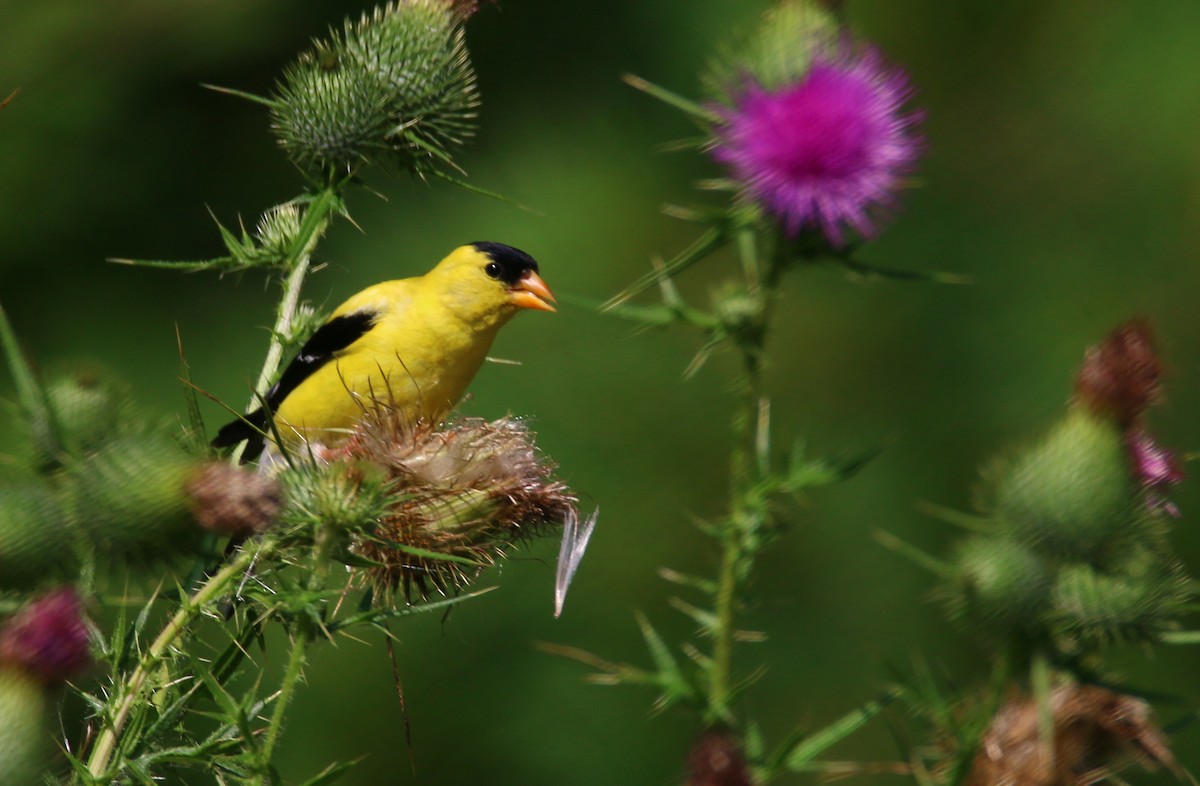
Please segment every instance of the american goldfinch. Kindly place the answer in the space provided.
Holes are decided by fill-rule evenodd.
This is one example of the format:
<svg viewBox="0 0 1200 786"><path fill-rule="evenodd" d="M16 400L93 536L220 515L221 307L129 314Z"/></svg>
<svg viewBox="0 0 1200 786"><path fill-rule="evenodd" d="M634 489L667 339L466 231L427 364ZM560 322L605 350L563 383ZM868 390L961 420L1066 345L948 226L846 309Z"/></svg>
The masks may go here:
<svg viewBox="0 0 1200 786"><path fill-rule="evenodd" d="M304 442L338 443L373 402L385 402L418 420L436 423L450 411L480 368L500 328L521 309L554 311L552 293L538 274L537 262L523 251L499 243L479 242L459 247L423 276L380 283L361 291L336 308L328 320L310 337L264 398L264 406L221 428L213 441L214 447L228 447L248 439L247 459L260 453L270 417L283 443L300 444Z"/></svg>

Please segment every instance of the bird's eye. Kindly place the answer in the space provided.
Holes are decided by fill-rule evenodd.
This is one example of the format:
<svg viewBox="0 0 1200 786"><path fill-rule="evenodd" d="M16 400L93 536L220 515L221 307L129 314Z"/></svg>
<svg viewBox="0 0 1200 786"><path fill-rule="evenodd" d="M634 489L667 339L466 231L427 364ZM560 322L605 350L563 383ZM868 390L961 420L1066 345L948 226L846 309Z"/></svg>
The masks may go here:
<svg viewBox="0 0 1200 786"><path fill-rule="evenodd" d="M488 276L494 279L499 279L502 272L502 266L497 262L494 261L489 263L485 267L485 271Z"/></svg>

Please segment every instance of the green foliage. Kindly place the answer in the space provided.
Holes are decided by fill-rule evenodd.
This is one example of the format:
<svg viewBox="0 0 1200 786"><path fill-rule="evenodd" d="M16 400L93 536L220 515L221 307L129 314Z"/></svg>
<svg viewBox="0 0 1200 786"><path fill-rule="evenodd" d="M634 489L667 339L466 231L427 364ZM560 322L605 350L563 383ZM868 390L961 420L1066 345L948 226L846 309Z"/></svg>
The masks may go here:
<svg viewBox="0 0 1200 786"><path fill-rule="evenodd" d="M803 363L788 359L772 367L769 379L777 394L782 394L804 374L805 383L795 383L792 396L776 395L775 413L785 412L780 420L815 418L815 409L804 416L792 412L792 398L822 410L818 428L871 430L874 423L869 413L855 412L863 400L838 388L837 375L848 370L848 384L861 390L887 387L884 406L905 415L904 445L924 447L902 452L900 461L889 461L874 472L893 472L895 465L908 465L882 482L893 493L892 505L876 508L879 520L903 518L913 492L941 470L957 473L954 463L973 449L981 435L1010 432L1013 408L1032 394L1025 380L1037 380L1045 369L1038 365L1053 358L1054 342L1045 339L1050 332L1068 341L1072 330L1090 326L1106 309L1121 308L1136 287L1142 304L1169 325L1172 318L1188 325L1186 308L1181 310L1168 303L1169 287L1161 281L1186 282L1182 269L1157 277L1164 260L1184 259L1173 241L1182 236L1172 220L1179 212L1162 209L1163 199L1144 201L1139 208L1138 193L1187 196L1189 168L1178 166L1175 150L1187 147L1155 133L1154 112L1189 106L1180 91L1191 90L1186 74L1195 71L1180 67L1179 35L1162 35L1150 19L1178 19L1181 15L1110 14L1099 22L1073 18L1065 25L1053 15L1023 18L1019 36L1003 37L1012 25L987 25L987 14L938 18L937 34L927 41L905 33L931 29L913 9L893 11L888 4L880 4L875 18L861 19L866 28L889 30L886 45L895 55L913 47L925 58L922 91L946 102L930 111L940 127L936 147L943 176L948 170L966 177L942 178L931 172L932 195L890 251L917 248L932 258L951 259L986 270L987 298L976 300L967 292L967 302L958 297L932 298L919 303L902 298L884 306L871 292L851 296L849 304L835 299L822 303L824 281L806 278L804 282L815 285L798 293L802 301L807 297L803 329L819 326L820 339L782 332L788 328L787 319L772 321L768 335L781 337L780 347L784 351L803 351ZM117 692L140 662L155 663L141 692L130 693L132 714L121 730L111 773L134 783L150 783L152 778L182 779L181 769L205 767L210 760L217 776L227 783L252 781L258 769L265 769L267 779L277 776L269 760L264 764L261 739L276 705L265 701L280 685L270 681L255 685L257 700L242 701L247 684L263 665L281 661L288 654L282 632L300 634L299 620L309 619L326 632L349 631L352 636L376 630L382 624L407 612L405 608L379 604L369 592L364 600L348 594L340 617L328 614L335 602L330 592L305 589L308 571L319 571L323 562L310 558L322 517L307 519L307 525L291 520L289 542L279 555L264 547L254 576L230 575L214 597L236 592L248 600L228 628L204 620L216 609L216 601L206 602L160 660L148 656L151 642L178 604L199 585L184 584L177 600L169 592L144 606L134 605L130 613L138 618L105 625L124 654L114 653L112 689ZM1196 635L1170 631L1186 610L1178 602L1187 587L1162 551L1161 526L1148 526L1145 512L1122 523L1085 518L1067 523L1078 529L1058 556L1043 553L1047 543L1025 521L1019 538L1006 517L984 519L984 533L973 537L954 551L955 592L963 592L955 609L970 629L979 622L990 646L1004 631L1012 631L1017 610L1036 608L1049 616L1028 615L1038 627L1054 630L1059 651L1068 656L1130 640L1196 641ZM704 634L681 647L667 635L668 626L652 628L649 621L639 618L649 652L646 669L616 669L612 680L645 685L652 695L677 708L702 706L708 673L713 673L709 636L722 628L714 614L719 588L717 578L669 574L689 602L677 602ZM957 677L941 688L940 699L927 697L914 690L904 696L925 703L915 712L935 717L939 736L914 741L898 734L903 762L916 762L909 778L923 784L965 783L971 756L1008 685L1003 680L989 686L985 695L967 688ZM644 326L676 325L695 330L692 334L701 350L688 370L694 374L719 349L728 349L734 364L742 359L743 346L752 346L754 321L761 305L741 277L728 289L719 291L714 302L698 297L685 303L673 286L672 274L649 270L647 288L659 286L663 292L663 303L623 305L613 310ZM752 469L741 517L732 521L732 511L712 511L704 530L717 536L734 529L764 536L750 541L755 547L790 530L789 523L797 518L789 497L817 485L806 477L837 477L843 462L780 456L778 449L764 450L770 471L763 479L754 477ZM568 102L556 108L548 134L532 134L527 126L521 126L537 150L512 159L513 166L533 175L529 185L536 188L541 177L554 188L571 181L571 199L565 199L560 213L567 211L581 195L587 201L595 195L603 182L609 189L631 188L640 167L616 166L611 154L603 173L584 186L578 172L541 174L540 166L555 156L572 155L571 161L601 156L579 132L585 125L572 121L573 114L590 118L611 113L614 123L622 123L626 116L599 102L600 96L584 95L587 113ZM282 280L298 267L313 234L280 221L283 232L246 231L235 221L220 230L226 244L223 258L179 266L220 272L260 266ZM768 741L779 730L768 723L761 727L752 718L743 718L743 708L734 704L740 738L749 758L756 763L756 781L786 778L784 762L797 762L797 771L810 772L829 749L823 745L801 745L808 738L820 741L822 720L810 724L806 734ZM897 636L910 640L910 629L894 620L846 618L847 608L854 609L854 598L871 598L865 588L862 593L824 593L816 623L850 635L866 631L877 636L882 650ZM802 694L776 697L804 716L820 713L813 706L826 704L839 684L838 675L857 674L861 686L863 671L853 657L842 666L824 666L818 654L815 664L802 664L810 679ZM721 244L710 254L674 266L673 275L694 275L698 287L708 286L702 264L718 276L723 254L739 254L737 226L762 227L761 217L750 210L727 214L723 207L715 212L733 217L733 224L720 233ZM880 587L880 582L864 583L860 573L874 564L853 552L862 545L852 518L829 522L844 529L842 552L823 553L819 559L838 558L839 580L863 581L862 588ZM1107 111L1127 103L1129 85L1154 84L1154 91L1136 91L1141 118L1151 118L1135 130L1153 143L1136 148L1142 152L1125 163L1105 154L1124 146L1130 128L1121 111ZM864 265L851 257L805 255L794 251L791 270L811 261L860 278L907 277L908 273ZM39 452L52 468L65 451L47 427L55 410L71 406L56 402L50 377L45 389L47 417L22 420L31 423L43 448ZM1081 56L1088 62L1092 35L1121 29L1117 51L1103 60L1112 67L1068 69L1069 74L1055 67ZM22 220L21 232L13 232L10 240L35 235L26 231L26 222L60 220L66 214L83 223L71 234L91 245L81 257L95 255L96 235L88 231L87 211L40 210ZM569 212L578 215L573 231L561 215L556 216L552 233L567 254L576 253L570 235L589 236L597 229L595 206ZM576 411L591 411L591 420L601 430L620 423L622 418L636 423L637 408L632 413L601 412L613 387L593 386L602 393L574 401ZM74 107L71 115L86 122L88 114L118 113L124 123L126 106L121 103L134 84L132 79L121 79L121 90L106 96L102 89L93 92L97 109ZM418 769L429 777L431 750L468 744L469 731L453 736L453 743L430 743L429 726L440 724L427 716L417 724ZM299 309L271 329L285 358L312 326ZM1068 556L1087 550L1078 533L1095 524L1100 531L1136 533L1136 538L1113 537L1094 560ZM644 86L645 91L671 101L702 126L716 122L712 106ZM750 589L778 592L778 585L754 574L754 564L742 562L751 583L757 578L759 587L746 586L734 599L734 613L740 616L754 610ZM628 238L643 236L636 219L613 203L613 210L600 217L619 222L626 240L612 242L618 253L628 253ZM614 258L608 242L579 252L577 268L592 268L594 276ZM119 704L116 697L96 691L92 727L102 732ZM586 52L591 72L615 72L613 62L629 55L618 43L609 52ZM637 123L624 122L620 130L606 128L596 137L627 151ZM23 519L56 519L27 502L12 502L0 491L0 517L32 506L34 514L20 514ZM624 16L645 25L647 14L613 7L604 39L610 43ZM19 244L9 263L14 265L17 284L24 284L26 271L48 254L39 246L36 257L22 258ZM673 478L695 473L695 465L663 463L654 479L668 488ZM62 182L106 182L79 168L78 156L62 156L69 171ZM103 606L122 607L131 598L137 601L138 587L117 589L113 594L99 589ZM418 232L405 227L398 243L390 236L386 243L418 245L433 242L434 230ZM36 569L51 553L60 561L67 552L52 551L52 546L26 552L34 560L28 563L18 554L20 569ZM1010 201L1004 228L981 226L980 215L996 216L996 201ZM843 332L868 310L877 329L869 337ZM39 316L48 314L45 305L63 295L38 293L24 307L23 317L40 307ZM689 26L701 31L715 20L715 4L697 6L695 24ZM1014 179L1006 166L993 183L986 179L993 159L1014 163L1023 175ZM447 214L429 225L442 230L463 220L462 206L455 203ZM706 223L712 217L701 208L672 208L672 216ZM859 721L877 719L875 703L847 715L847 724L859 729ZM1088 177L1090 162L1101 159L1115 161L1102 182ZM83 452L93 452L103 440L103 428L87 429ZM372 156L403 162L408 152L368 146ZM31 342L53 345L62 329L48 323L46 336L27 335ZM551 735L542 746L558 759L572 751ZM520 709L517 704L474 702L480 708L507 707L512 713L502 715L522 726L524 718L511 718ZM1018 70L1058 75L1048 80L1013 78L1012 63ZM650 541L650 537L666 540L661 528L654 536L625 537L622 549ZM135 286L119 297L111 295L115 304L143 298L143 289ZM0 112L0 121L19 121L27 102L18 100L15 111ZM660 58L664 51L688 46L687 36L663 48L661 42L649 41ZM952 765L922 767L939 753L954 752ZM1136 57L1140 41L1154 40L1157 57ZM962 68L936 69L928 65L947 53ZM313 785L344 773L345 765L333 767L313 777ZM255 31L256 45L267 51L268 36L286 28L281 23L273 31ZM228 362L225 372L227 386L241 380L245 372ZM290 203L293 218L308 217L306 197ZM323 503L328 510L341 511L338 500L348 505L365 503L334 496ZM974 396L976 407L969 418L950 415ZM1188 396L1176 394L1176 417L1188 417ZM1187 331L1178 332L1174 341L1184 358L1190 346ZM120 346L121 334L105 327L105 347ZM751 696L747 705L763 716L767 697ZM646 507L647 524L665 524L658 508ZM213 666L210 657L236 665L240 677ZM962 113L964 107L975 107L980 96L986 96L988 112ZM931 373L922 360L938 356L945 370ZM1072 205L1081 176L1087 181L1086 198ZM236 46L237 35L230 26L219 48ZM1139 555L1133 542L1151 542L1153 555ZM63 442L71 441L72 428L60 412ZM729 74L714 80L720 84L706 88L707 93L735 82ZM513 38L511 51L523 51L532 38ZM213 57L212 40L205 40L195 52ZM705 183L705 191L729 192L729 184ZM1115 212L1104 231L1094 231L1112 206ZM549 20L528 27L541 37L549 28ZM354 563L354 554L331 554L329 560ZM662 761L678 754L663 753L664 745L650 745ZM213 780L213 773L188 773L189 780ZM133 45L123 51L157 51L163 47ZM912 617L920 620L922 605L912 598ZM302 24L312 24L305 13L288 14ZM521 680L522 672L504 682L504 691ZM761 356L764 363L784 359L781 353ZM1080 281L1087 281L1088 297L1078 298ZM27 61L34 60L21 47L9 48ZM735 631L738 642L754 637L751 632ZM35 155L9 157L19 167L21 160L36 160ZM173 59L179 62L196 61L184 51ZM702 559L681 549L680 561ZM531 691L519 698L527 704L539 698ZM147 168L171 169L155 165L153 155L146 155ZM90 781L85 767L76 773L80 782ZM212 39L207 30L194 33L196 40ZM748 414L744 420L753 427L763 421ZM1163 123L1163 127L1187 129L1187 123ZM825 370L831 377L821 382L810 382ZM360 167L361 159L350 157L346 167ZM723 369L732 364L712 363L705 370ZM7 133L20 122L0 122ZM410 678L414 653L408 653L407 674ZM688 140L692 148L699 148L708 140ZM262 633L273 631L269 651ZM640 728L636 717L629 718L628 728ZM813 647L820 643L821 633L814 629ZM0 766L7 778L15 778L13 770ZM1031 586L1022 585L1022 576L1033 576ZM220 347L222 362L228 361L227 347ZM780 300L786 309L801 301ZM206 383L212 383L212 369L205 369ZM595 779L594 773L580 774L579 780ZM308 676L315 683L324 677L315 672ZM39 133L48 123L34 123L32 126ZM386 766L403 768L403 762L389 761ZM479 720L464 725L467 730L479 727ZM125 68L144 62L131 57ZM632 756L629 767L645 766ZM162 193L151 184L143 193ZM146 211L147 222L162 219ZM1123 233L1122 222L1138 230ZM917 379L920 382L906 386L901 379ZM1022 296L1036 288L1037 299ZM627 379L617 379L618 387L626 389ZM103 423L100 407L93 423ZM1056 304L1049 319L1046 303ZM343 573L340 565L334 564L335 577ZM785 455L789 439L779 441ZM478 717L491 717L494 713L473 712ZM629 42L637 44L642 38L629 35ZM378 240L377 229L363 223ZM346 516L332 516L331 522L344 521ZM179 78L181 72L171 72L165 78ZM1159 240L1158 244L1142 242L1146 237ZM260 622L257 628L248 625L250 618ZM121 58L113 60L120 75ZM10 305L21 303L10 293ZM1025 144L1035 136L1040 145ZM767 311L783 309L766 303ZM0 564L0 577L10 573ZM219 186L204 193L222 193ZM653 394L639 389L639 398ZM316 165L315 178L325 173ZM1028 239L1037 236L1036 250ZM413 556L436 558L428 552ZM568 374L579 374L572 363ZM627 487L640 488L631 478ZM0 724L0 734L12 729ZM247 63L233 61L231 69ZM600 462L609 454L599 450ZM1072 154L1063 157L1064 144ZM816 760L808 755L818 747ZM28 276L29 281L40 281L37 275ZM283 563L287 575L276 570ZM1046 222L1047 214L1060 220ZM1170 70L1152 71L1169 64ZM1093 78L1075 78L1081 72ZM28 92L23 98L40 99ZM43 178L55 173L48 167ZM1113 291L1114 282L1119 282L1119 291Z"/></svg>
<svg viewBox="0 0 1200 786"><path fill-rule="evenodd" d="M114 582L136 606L131 617L123 600L109 637L96 646L111 683L83 696L92 716L88 742L72 746L73 783L89 786L154 782L187 769L199 769L220 783L278 784L273 755L313 643L372 630L390 637L389 623L410 614L445 610L482 592L396 606L384 583L363 577L381 569L432 575L474 576L511 544L577 510L564 485L552 479L528 432L516 420L418 432L399 422L357 436L356 445L370 444L377 453L330 462L322 454L280 455L257 476L209 461L195 390L180 346L189 424L181 436L148 422L120 381L77 374L41 383L0 310L0 344L18 387L18 415L30 436L34 458L0 486L0 589L29 589L46 582L82 581L95 593ZM281 296L254 402L276 381L284 353L305 341L321 318L300 300L314 249L335 215L345 215L344 193L366 163L390 161L423 176L453 165L449 152L473 134L477 92L461 29L473 6L448 0L398 0L363 16L300 58L285 74L274 100L239 94L269 106L283 148L306 173L313 191L267 210L253 232L216 225L227 254L203 261L114 260L149 267L220 272L260 267L279 276ZM16 733L0 736L0 765L7 781L44 770L51 748L29 754ZM260 670L272 627L286 634L286 668L278 687L267 685ZM133 583L149 568L176 588L138 601ZM218 560L215 540L198 523L222 533L258 534L240 546L236 539ZM182 554L204 555L187 580L160 574L178 565ZM333 783L350 765L334 763L307 780L310 786ZM22 718L21 731L46 743L45 728ZM0 664L0 715L12 704ZM434 534L420 542L409 534L424 529Z"/></svg>
<svg viewBox="0 0 1200 786"><path fill-rule="evenodd" d="M1167 547L1161 513L1151 510L1133 480L1127 452L1119 425L1073 406L1049 435L1011 459L997 474L982 523L988 533L967 539L957 550L951 582L945 591L952 617L1029 654L1029 646L1048 648L1062 660L1090 656L1118 642L1154 643L1176 626L1192 595L1186 575Z"/></svg>
<svg viewBox="0 0 1200 786"><path fill-rule="evenodd" d="M673 597L669 603L695 623L698 641L678 647L687 658L681 660L645 617L638 619L654 667L650 670L614 663L566 647L555 650L597 668L599 681L609 684L647 684L657 688L656 709L678 704L693 708L704 726L729 729L741 741L762 784L788 772L824 771L816 757L875 717L885 702L875 703L811 734L793 736L770 756L756 724L737 710L741 694L757 680L762 671L740 672L733 664L735 642L762 640L763 635L738 629L736 617L749 606L749 590L758 556L787 531L789 503L813 489L851 478L878 452L877 448L833 458L811 458L798 440L790 454L778 455L773 445L769 400L764 371L769 366L768 339L782 295L784 277L791 271L820 262L849 268L854 264L848 251L836 250L807 233L794 238L753 203L735 198L722 208L668 208L667 213L698 225L698 236L680 252L653 267L600 308L649 328L678 324L700 335L701 347L685 371L685 378L696 374L716 349L731 349L739 360L730 387L735 393L729 511L699 525L720 551L720 566L714 580L665 571L664 577L702 596L699 603ZM832 32L832 19L811 2L785 2L769 15L758 35L716 61L707 78L714 91L758 68L771 85L803 74L811 51L805 46ZM636 77L626 77L626 82L686 114L709 135L709 140L679 147L704 150L722 116L711 108ZM700 308L685 302L674 283L676 277L705 261L723 270L727 277L715 288L710 308ZM630 303L631 299L656 286L663 302L654 306ZM701 184L705 190L737 191L733 183L718 181ZM731 251L732 265L721 258Z"/></svg>
<svg viewBox="0 0 1200 786"><path fill-rule="evenodd" d="M77 546L63 502L55 489L43 481L26 479L0 483L0 589L28 589L68 578L78 569Z"/></svg>
<svg viewBox="0 0 1200 786"><path fill-rule="evenodd" d="M8 355L10 370L21 382L21 405L16 413L31 442L32 454L29 466L19 466L0 484L0 584L7 588L27 589L72 579L84 562L124 567L170 560L197 548L198 538L186 484L201 460L186 453L176 440L138 413L127 384L115 379L83 373L60 376L44 385L18 352Z"/></svg>
<svg viewBox="0 0 1200 786"><path fill-rule="evenodd" d="M58 424L47 400L46 392L20 349L17 339L4 309L0 306L0 344L16 387L19 411L30 435L33 448L35 467L39 470L52 470L58 466L64 447Z"/></svg>
<svg viewBox="0 0 1200 786"><path fill-rule="evenodd" d="M339 191L325 190L315 195L305 195L268 209L262 216L254 232L249 232L243 226L239 235L213 218L228 254L207 260L177 261L114 258L109 261L133 266L174 270L183 272L210 271L222 273L258 268L277 271L286 276L294 270L298 261L325 231L330 213L346 213Z"/></svg>

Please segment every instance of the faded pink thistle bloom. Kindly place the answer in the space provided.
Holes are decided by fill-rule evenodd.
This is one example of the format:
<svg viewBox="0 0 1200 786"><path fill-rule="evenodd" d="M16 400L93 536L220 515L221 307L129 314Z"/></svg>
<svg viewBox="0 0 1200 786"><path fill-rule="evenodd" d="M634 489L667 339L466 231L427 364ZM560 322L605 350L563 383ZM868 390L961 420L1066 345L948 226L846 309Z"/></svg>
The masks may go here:
<svg viewBox="0 0 1200 786"><path fill-rule="evenodd" d="M57 684L82 671L89 663L88 632L84 619L82 603L73 587L62 587L41 595L7 621L0 632L0 663L21 667L46 684Z"/></svg>
<svg viewBox="0 0 1200 786"><path fill-rule="evenodd" d="M718 130L713 158L729 167L745 194L781 220L789 236L818 227L833 246L844 246L847 226L866 238L873 235L880 212L887 212L895 206L896 193L923 149L923 139L914 131L924 114L901 111L912 92L905 72L886 65L876 49L866 46L857 52L847 41L813 57L807 72L796 82L769 91L749 78L731 108L720 110L725 120Z"/></svg>
<svg viewBox="0 0 1200 786"><path fill-rule="evenodd" d="M1140 484L1147 495L1147 502L1152 509L1160 509L1175 517L1180 516L1178 508L1163 495L1170 486L1183 482L1185 476L1175 455L1155 442L1148 432L1141 428L1134 427L1125 432L1125 441L1133 469L1135 478Z"/></svg>

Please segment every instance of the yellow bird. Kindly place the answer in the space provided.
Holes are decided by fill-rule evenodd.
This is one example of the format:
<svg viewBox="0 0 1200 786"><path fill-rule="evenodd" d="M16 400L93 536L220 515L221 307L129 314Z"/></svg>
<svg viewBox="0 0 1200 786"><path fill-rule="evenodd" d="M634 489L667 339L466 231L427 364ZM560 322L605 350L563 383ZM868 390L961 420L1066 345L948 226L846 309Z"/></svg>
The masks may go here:
<svg viewBox="0 0 1200 786"><path fill-rule="evenodd" d="M477 242L457 248L424 276L380 283L363 290L340 305L303 346L264 399L264 406L223 427L213 440L214 447L228 447L249 439L246 457L251 459L261 451L270 416L285 443L318 442L329 444L342 440L364 411L376 401L389 402L416 420L437 423L451 410L481 366L500 328L521 309L554 311L552 293L538 274L537 262L523 251L496 242Z"/></svg>

